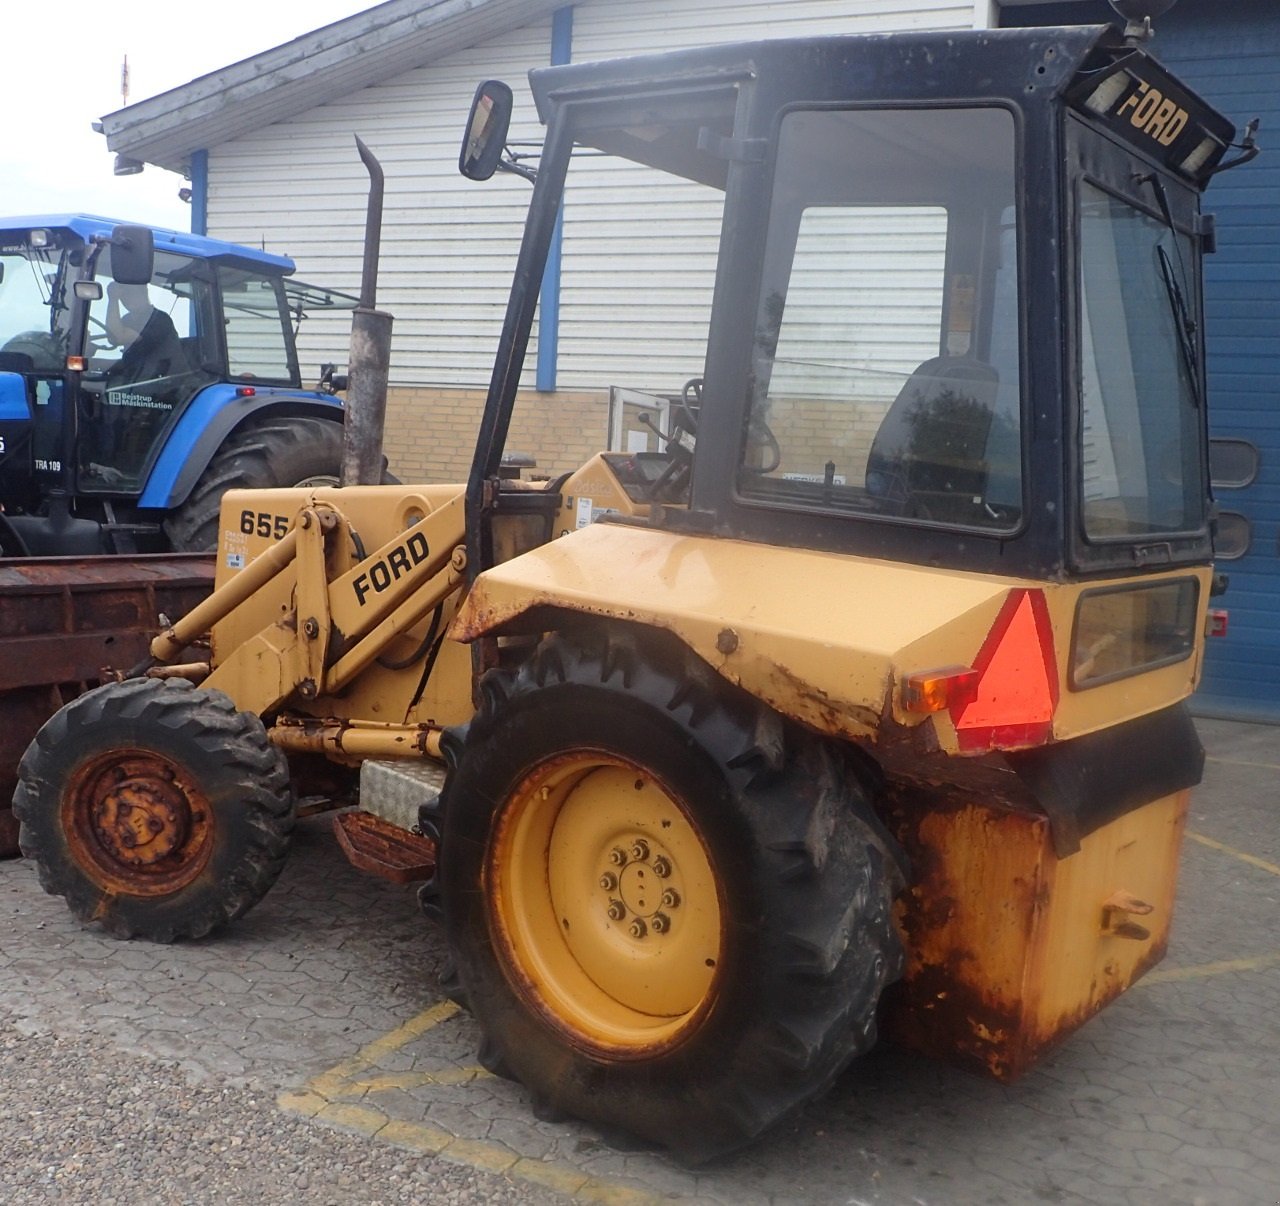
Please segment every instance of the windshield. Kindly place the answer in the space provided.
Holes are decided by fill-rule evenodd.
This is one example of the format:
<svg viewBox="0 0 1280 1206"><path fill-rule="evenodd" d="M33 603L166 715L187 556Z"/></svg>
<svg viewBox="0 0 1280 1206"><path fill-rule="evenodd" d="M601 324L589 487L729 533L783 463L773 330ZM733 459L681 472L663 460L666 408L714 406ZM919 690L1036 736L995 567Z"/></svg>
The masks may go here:
<svg viewBox="0 0 1280 1206"><path fill-rule="evenodd" d="M754 348L753 394L738 475L738 490L746 499L899 520L1001 529L1017 527L1022 513L1017 235L1014 200L1014 121L1004 109L796 110L782 120Z"/></svg>
<svg viewBox="0 0 1280 1206"><path fill-rule="evenodd" d="M1201 463L1202 417L1199 408L1194 307L1200 292L1188 274L1196 263L1192 241L1167 223L1087 181L1080 183L1080 288L1083 520L1086 537L1095 541L1198 530L1203 524L1204 494Z"/></svg>
<svg viewBox="0 0 1280 1206"><path fill-rule="evenodd" d="M199 389L220 377L219 328L207 266L201 261L169 251L156 251L152 280L147 284L127 284L114 280L111 247L104 247L96 265L96 279L103 293L89 305L84 350L88 364L81 383L88 400L81 417L80 484L85 491L139 490L160 443L184 405Z"/></svg>
<svg viewBox="0 0 1280 1206"><path fill-rule="evenodd" d="M66 266L71 253L51 247L39 249L0 250L0 354L4 355L9 371L61 372L67 351L67 321L69 313L64 299L66 283L73 275Z"/></svg>

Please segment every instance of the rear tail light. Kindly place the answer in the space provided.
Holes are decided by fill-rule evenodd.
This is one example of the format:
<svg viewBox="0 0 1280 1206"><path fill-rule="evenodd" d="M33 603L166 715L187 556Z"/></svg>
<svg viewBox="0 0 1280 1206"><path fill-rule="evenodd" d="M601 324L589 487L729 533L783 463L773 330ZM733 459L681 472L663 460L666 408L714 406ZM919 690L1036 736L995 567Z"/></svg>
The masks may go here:
<svg viewBox="0 0 1280 1206"><path fill-rule="evenodd" d="M1058 676L1050 618L1042 591L1019 589L1011 592L978 654L973 669L977 679L968 702L957 701L950 710L962 754L1025 748L1042 744L1051 737L1053 716L1058 698Z"/></svg>
<svg viewBox="0 0 1280 1206"><path fill-rule="evenodd" d="M903 682L901 698L904 709L909 712L927 714L946 710L974 701L979 679L978 671L965 667L948 667L910 675Z"/></svg>

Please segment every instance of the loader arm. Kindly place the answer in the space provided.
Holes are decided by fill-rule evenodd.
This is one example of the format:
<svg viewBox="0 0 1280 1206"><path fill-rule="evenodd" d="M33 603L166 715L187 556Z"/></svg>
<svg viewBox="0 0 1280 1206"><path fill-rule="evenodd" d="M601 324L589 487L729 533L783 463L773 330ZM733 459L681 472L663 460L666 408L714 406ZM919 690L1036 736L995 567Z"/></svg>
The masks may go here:
<svg viewBox="0 0 1280 1206"><path fill-rule="evenodd" d="M281 616L229 650L226 657L213 665L203 685L227 693L240 708L262 715L273 712L293 695L310 702L342 689L396 638L419 622L463 584L463 496L460 492L357 562L348 551L355 546L351 525L338 507L311 497L298 511L287 533L223 585L200 607L155 639L150 654L157 663L171 663L189 642L213 631L240 607L253 606L258 591L284 574L288 605ZM229 514L239 509L238 497L230 494L224 506Z"/></svg>

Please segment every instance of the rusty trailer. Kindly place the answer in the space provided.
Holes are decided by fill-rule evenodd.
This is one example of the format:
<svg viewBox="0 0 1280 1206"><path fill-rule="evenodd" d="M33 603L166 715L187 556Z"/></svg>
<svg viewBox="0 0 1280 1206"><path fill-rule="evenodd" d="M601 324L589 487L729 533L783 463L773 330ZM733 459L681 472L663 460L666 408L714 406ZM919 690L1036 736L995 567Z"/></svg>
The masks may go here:
<svg viewBox="0 0 1280 1206"><path fill-rule="evenodd" d="M18 825L10 807L20 757L43 723L67 701L141 661L155 632L168 620L185 614L209 593L213 580L213 557L200 554L158 554L96 558L0 559L0 858L18 856Z"/></svg>

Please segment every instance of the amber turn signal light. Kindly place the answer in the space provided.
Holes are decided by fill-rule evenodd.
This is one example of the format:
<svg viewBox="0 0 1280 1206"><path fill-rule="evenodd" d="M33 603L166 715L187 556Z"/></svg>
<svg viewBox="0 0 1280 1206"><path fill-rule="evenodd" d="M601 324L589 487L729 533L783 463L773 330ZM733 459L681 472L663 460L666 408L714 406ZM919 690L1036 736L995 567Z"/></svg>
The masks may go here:
<svg viewBox="0 0 1280 1206"><path fill-rule="evenodd" d="M976 670L960 666L953 666L909 675L903 682L901 693L902 705L906 711L917 713L933 713L971 702L975 699L980 676Z"/></svg>

